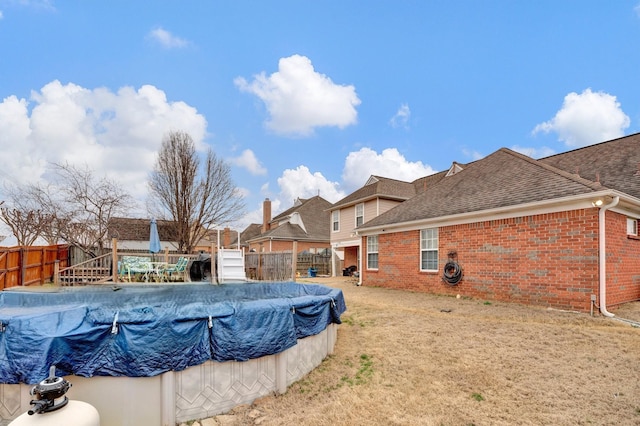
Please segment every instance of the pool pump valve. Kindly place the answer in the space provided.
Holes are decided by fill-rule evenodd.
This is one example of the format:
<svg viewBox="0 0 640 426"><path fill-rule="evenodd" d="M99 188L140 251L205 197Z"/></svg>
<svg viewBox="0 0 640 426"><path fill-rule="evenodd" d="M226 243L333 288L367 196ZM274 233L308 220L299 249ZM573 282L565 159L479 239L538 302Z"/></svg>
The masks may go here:
<svg viewBox="0 0 640 426"><path fill-rule="evenodd" d="M64 407L69 401L65 395L71 386L70 382L63 378L55 376L55 366L51 366L50 369L49 377L33 387L30 392L31 395L36 395L38 399L31 400L30 404L35 407L27 412L29 415L46 413Z"/></svg>

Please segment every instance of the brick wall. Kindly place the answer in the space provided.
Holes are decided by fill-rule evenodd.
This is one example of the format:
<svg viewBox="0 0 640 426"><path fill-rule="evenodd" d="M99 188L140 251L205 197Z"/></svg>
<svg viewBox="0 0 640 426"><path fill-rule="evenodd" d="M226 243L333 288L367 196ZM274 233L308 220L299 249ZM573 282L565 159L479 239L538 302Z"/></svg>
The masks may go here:
<svg viewBox="0 0 640 426"><path fill-rule="evenodd" d="M626 235L626 216L607 211L606 227L607 231L606 243L607 261L607 293L606 298L607 306L613 313L615 305L634 300L640 300L640 239Z"/></svg>
<svg viewBox="0 0 640 426"><path fill-rule="evenodd" d="M379 235L379 269L375 271L363 270L363 285L379 286L441 294L469 296L480 299L506 301L565 309L589 311L591 294L598 294L598 209L584 209L571 211L444 227L439 229L439 272L420 272L420 230ZM640 241L626 238L626 217L607 211L607 240L609 288L607 295L607 305L640 299L640 263L638 259ZM449 286L442 279L442 269L448 259L446 254L455 250L464 275L459 285Z"/></svg>

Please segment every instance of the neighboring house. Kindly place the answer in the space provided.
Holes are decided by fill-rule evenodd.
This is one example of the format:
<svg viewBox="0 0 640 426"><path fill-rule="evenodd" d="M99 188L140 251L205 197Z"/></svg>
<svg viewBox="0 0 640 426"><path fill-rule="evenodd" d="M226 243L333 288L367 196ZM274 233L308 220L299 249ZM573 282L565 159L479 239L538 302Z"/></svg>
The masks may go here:
<svg viewBox="0 0 640 426"><path fill-rule="evenodd" d="M267 198L263 203L263 223L257 236L249 237L245 241L241 235L241 240L246 242L251 251L264 252L292 251L295 243L298 253L303 252L317 253L330 248L330 241L328 224L329 220L329 211L331 204L320 196L316 196L308 199L297 198L293 206L271 219L271 201ZM257 231L256 224L252 224L244 233Z"/></svg>
<svg viewBox="0 0 640 426"><path fill-rule="evenodd" d="M127 218L119 218L115 217L110 219L108 226L108 233L109 237L117 239L117 246L118 250L149 250L150 226L151 219ZM177 250L175 222L164 220L156 220L160 239L163 252L167 248L171 251Z"/></svg>
<svg viewBox="0 0 640 426"><path fill-rule="evenodd" d="M480 160L465 165L455 164L440 180L433 182L411 198L359 226L357 231L363 250L362 257L361 284L451 295L458 295L581 311L597 306L604 315L611 315L607 308L626 302L640 300L640 239L637 234L640 215L640 133L537 160L504 148Z"/></svg>
<svg viewBox="0 0 640 426"><path fill-rule="evenodd" d="M333 270L334 276L339 274L343 267L355 266L357 271L361 269L360 259L361 247L361 239L356 232L356 228L405 201L413 197L427 186L442 178L444 174L438 174L419 179L412 183L371 175L364 186L334 204L330 210L330 221Z"/></svg>
<svg viewBox="0 0 640 426"><path fill-rule="evenodd" d="M126 218L111 218L109 225L109 236L117 238L118 250L149 250L150 219ZM219 243L222 247L229 248L237 248L237 232L233 231L228 228L220 229L208 230L205 235L196 245L193 249L193 253L202 252L211 252L212 247L217 247ZM161 243L162 250L176 251L178 249L177 234L174 221L164 220L157 220L158 231Z"/></svg>
<svg viewBox="0 0 640 426"><path fill-rule="evenodd" d="M241 247L246 249L244 251L249 251L250 249L248 241L261 235L263 224L251 224L240 233L240 237ZM231 243L237 245L237 237L232 239Z"/></svg>

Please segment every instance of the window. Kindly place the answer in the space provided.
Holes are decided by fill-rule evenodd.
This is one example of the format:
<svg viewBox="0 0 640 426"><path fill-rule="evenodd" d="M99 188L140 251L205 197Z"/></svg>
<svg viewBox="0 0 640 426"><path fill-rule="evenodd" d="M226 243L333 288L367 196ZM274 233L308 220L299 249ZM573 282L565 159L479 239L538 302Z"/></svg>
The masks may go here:
<svg viewBox="0 0 640 426"><path fill-rule="evenodd" d="M364 220L364 205L362 202L361 204L357 204L355 208L356 217L356 221L355 226L357 227L363 224Z"/></svg>
<svg viewBox="0 0 640 426"><path fill-rule="evenodd" d="M367 239L367 269L378 269L378 235L368 236Z"/></svg>
<svg viewBox="0 0 640 426"><path fill-rule="evenodd" d="M638 220L633 218L627 218L627 234L629 235L638 236Z"/></svg>
<svg viewBox="0 0 640 426"><path fill-rule="evenodd" d="M420 235L421 263L421 270L426 271L438 271L438 228L422 229Z"/></svg>
<svg viewBox="0 0 640 426"><path fill-rule="evenodd" d="M339 210L336 210L332 212L332 229L334 232L339 231L339 224L340 214Z"/></svg>

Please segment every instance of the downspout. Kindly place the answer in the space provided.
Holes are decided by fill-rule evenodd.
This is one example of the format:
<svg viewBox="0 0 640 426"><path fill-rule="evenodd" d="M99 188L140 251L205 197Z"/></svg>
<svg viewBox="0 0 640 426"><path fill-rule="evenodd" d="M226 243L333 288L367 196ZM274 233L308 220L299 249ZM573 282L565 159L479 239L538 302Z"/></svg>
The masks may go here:
<svg viewBox="0 0 640 426"><path fill-rule="evenodd" d="M599 248L598 252L599 266L599 308L601 313L605 316L610 317L614 317L615 315L607 311L606 304L606 257L605 224L605 216L606 210L616 206L619 201L619 196L615 196L610 204L601 206L599 212Z"/></svg>
<svg viewBox="0 0 640 426"><path fill-rule="evenodd" d="M358 272L358 279L357 286L361 286L362 284L363 275L363 271L365 267L363 261L363 240L362 236L359 236L359 240L358 255L359 259Z"/></svg>

